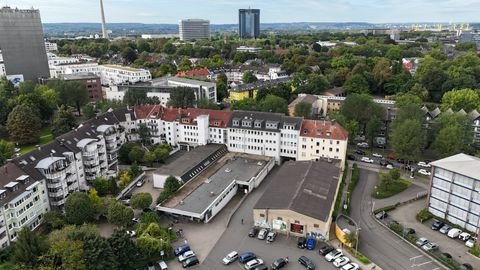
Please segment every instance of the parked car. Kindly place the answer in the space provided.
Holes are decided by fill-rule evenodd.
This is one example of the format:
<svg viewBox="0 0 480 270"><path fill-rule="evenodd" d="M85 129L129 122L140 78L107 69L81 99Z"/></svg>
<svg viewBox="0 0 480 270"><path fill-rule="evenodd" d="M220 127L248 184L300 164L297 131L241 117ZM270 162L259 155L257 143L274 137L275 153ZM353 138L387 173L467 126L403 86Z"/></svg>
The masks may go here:
<svg viewBox="0 0 480 270"><path fill-rule="evenodd" d="M372 155L373 157L382 158L383 156L382 155L377 153L373 153Z"/></svg>
<svg viewBox="0 0 480 270"><path fill-rule="evenodd" d="M267 229L263 228L259 231L257 238L261 240L264 240L266 238L268 231Z"/></svg>
<svg viewBox="0 0 480 270"><path fill-rule="evenodd" d="M460 266L460 270L473 270L473 268L470 264L466 263L465 263Z"/></svg>
<svg viewBox="0 0 480 270"><path fill-rule="evenodd" d="M386 167L387 169L391 170L395 167L393 165L389 164L387 164Z"/></svg>
<svg viewBox="0 0 480 270"><path fill-rule="evenodd" d="M325 256L325 259L330 262L342 256L343 256L343 252L339 249L336 249L332 251Z"/></svg>
<svg viewBox="0 0 480 270"><path fill-rule="evenodd" d="M475 245L475 241L477 241L473 238L471 238L465 242L465 246L469 247L470 248L474 246Z"/></svg>
<svg viewBox="0 0 480 270"><path fill-rule="evenodd" d="M350 259L349 258L345 256L340 256L342 257L337 258L333 263L334 266L338 268L341 267L350 262Z"/></svg>
<svg viewBox="0 0 480 270"><path fill-rule="evenodd" d="M138 218L132 218L132 222L135 223L139 223L140 221L140 219Z"/></svg>
<svg viewBox="0 0 480 270"><path fill-rule="evenodd" d="M259 231L260 230L256 227L252 227L249 231L249 237L256 237Z"/></svg>
<svg viewBox="0 0 480 270"><path fill-rule="evenodd" d="M459 237L459 236L462 232L461 230L456 228L453 228L448 231L447 236L451 238L455 238Z"/></svg>
<svg viewBox="0 0 480 270"><path fill-rule="evenodd" d="M239 262L243 264L244 264L249 261L255 259L256 259L256 254L255 254L251 252L246 252L239 255Z"/></svg>
<svg viewBox="0 0 480 270"><path fill-rule="evenodd" d="M361 142L357 143L357 145L358 147L367 148L369 147L369 144L366 142Z"/></svg>
<svg viewBox="0 0 480 270"><path fill-rule="evenodd" d="M420 239L419 237L415 243L417 246L421 247L428 243L429 243L428 239L424 237L420 237Z"/></svg>
<svg viewBox="0 0 480 270"><path fill-rule="evenodd" d="M404 228L403 233L403 235L415 234L416 232L414 229L410 228Z"/></svg>
<svg viewBox="0 0 480 270"><path fill-rule="evenodd" d="M422 162L418 162L417 165L418 166L426 168L430 168L431 166L431 165L425 162L421 161Z"/></svg>
<svg viewBox="0 0 480 270"><path fill-rule="evenodd" d="M239 256L238 252L237 251L233 251L231 252L224 257L223 260L222 260L225 265L228 265L233 262L237 260Z"/></svg>
<svg viewBox="0 0 480 270"><path fill-rule="evenodd" d="M359 270L360 268L358 264L354 263L349 263L345 265L340 269L345 270Z"/></svg>
<svg viewBox="0 0 480 270"><path fill-rule="evenodd" d="M335 249L331 246L325 243L322 243L320 246L319 250L319 254L324 256L334 250Z"/></svg>
<svg viewBox="0 0 480 270"><path fill-rule="evenodd" d="M448 232L451 228L449 225L446 224L442 226L439 230L439 232L443 234L447 234ZM433 225L432 228L433 230Z"/></svg>
<svg viewBox="0 0 480 270"><path fill-rule="evenodd" d="M466 232L462 232L459 236L459 239L463 241L466 241L470 239L471 237L471 235L470 234Z"/></svg>
<svg viewBox="0 0 480 270"><path fill-rule="evenodd" d="M355 155L351 154L348 154L347 157L348 160L356 160L356 159Z"/></svg>
<svg viewBox="0 0 480 270"><path fill-rule="evenodd" d="M269 269L266 265L262 264L263 265L260 265L254 268L253 270L268 270Z"/></svg>
<svg viewBox="0 0 480 270"><path fill-rule="evenodd" d="M307 242L306 238L302 237L299 237L297 241L297 247L302 249L306 248L306 240Z"/></svg>
<svg viewBox="0 0 480 270"><path fill-rule="evenodd" d="M195 257L192 257L182 262L182 267L184 268L188 268L195 265L199 264L199 262L198 258L194 256Z"/></svg>
<svg viewBox="0 0 480 270"><path fill-rule="evenodd" d="M135 237L136 236L136 232L133 230L129 231L128 229L126 232L127 236L128 235L131 237Z"/></svg>
<svg viewBox="0 0 480 270"><path fill-rule="evenodd" d="M361 160L363 162L370 163L374 163L374 160L369 158L370 157L362 157Z"/></svg>
<svg viewBox="0 0 480 270"><path fill-rule="evenodd" d="M274 241L276 237L277 233L272 231L268 233L266 239L266 241L270 243Z"/></svg>
<svg viewBox="0 0 480 270"><path fill-rule="evenodd" d="M263 260L258 258L254 259L253 259L247 262L244 266L245 269L247 270L251 270L258 266L263 264Z"/></svg>
<svg viewBox="0 0 480 270"><path fill-rule="evenodd" d="M159 270L168 270L167 264L163 261L160 261L157 263L159 268L161 269Z"/></svg>
<svg viewBox="0 0 480 270"><path fill-rule="evenodd" d="M300 256L298 260L298 262L302 265L307 269L310 270L314 270L316 267L312 260L305 256Z"/></svg>
<svg viewBox="0 0 480 270"><path fill-rule="evenodd" d="M142 179L138 181L137 180L136 186L138 187L142 187L144 185L145 181L146 180Z"/></svg>
<svg viewBox="0 0 480 270"><path fill-rule="evenodd" d="M128 206L129 205L131 204L131 199L123 198L125 199L121 199L120 202Z"/></svg>
<svg viewBox="0 0 480 270"><path fill-rule="evenodd" d="M388 213L386 211L382 211L378 213L375 215L376 218L380 220L384 219L388 217Z"/></svg>
<svg viewBox="0 0 480 270"><path fill-rule="evenodd" d="M422 250L423 249L426 251L433 251L438 249L439 248L438 244L437 244L433 242L430 242L426 243L426 244L422 246Z"/></svg>
<svg viewBox="0 0 480 270"><path fill-rule="evenodd" d="M366 154L365 151L358 149L354 152L357 154L361 155L365 155Z"/></svg>
<svg viewBox="0 0 480 270"><path fill-rule="evenodd" d="M432 174L430 172L424 169L420 169L419 171L418 169L418 173L419 173L425 176L429 176Z"/></svg>
<svg viewBox="0 0 480 270"><path fill-rule="evenodd" d="M434 230L440 230L443 226L444 228L445 223L437 220L435 220L432 224L431 229Z"/></svg>
<svg viewBox="0 0 480 270"><path fill-rule="evenodd" d="M182 262L190 258L195 256L195 253L193 251L189 250L182 254L183 255L178 256L178 261L181 262Z"/></svg>
<svg viewBox="0 0 480 270"><path fill-rule="evenodd" d="M175 256L179 256L188 251L190 251L190 246L188 245L183 245L179 247L174 250L174 254Z"/></svg>
<svg viewBox="0 0 480 270"><path fill-rule="evenodd" d="M309 250L314 250L315 248L316 242L315 238L308 238L306 244L306 248Z"/></svg>
<svg viewBox="0 0 480 270"><path fill-rule="evenodd" d="M150 270L155 270L155 265L151 263L150 262L147 266L147 269Z"/></svg>
<svg viewBox="0 0 480 270"><path fill-rule="evenodd" d="M275 270L280 269L284 267L288 264L288 259L284 258L280 258L271 263L271 269Z"/></svg>

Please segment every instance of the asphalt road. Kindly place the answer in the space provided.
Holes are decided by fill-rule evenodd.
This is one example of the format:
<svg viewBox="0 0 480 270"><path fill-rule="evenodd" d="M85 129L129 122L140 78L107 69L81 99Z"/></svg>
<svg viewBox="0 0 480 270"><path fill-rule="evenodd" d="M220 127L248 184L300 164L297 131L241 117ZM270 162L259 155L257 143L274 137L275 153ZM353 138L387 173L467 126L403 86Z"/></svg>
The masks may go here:
<svg viewBox="0 0 480 270"><path fill-rule="evenodd" d="M352 195L351 212L351 217L360 225L360 237L359 250L384 270L403 270L407 269L426 270L443 269L443 267L432 261L422 253L408 244L404 242L399 238L376 222L371 214L372 208L372 199L370 195L378 179L378 173L368 170L360 169L360 181ZM417 265L415 268L412 267L413 263Z"/></svg>

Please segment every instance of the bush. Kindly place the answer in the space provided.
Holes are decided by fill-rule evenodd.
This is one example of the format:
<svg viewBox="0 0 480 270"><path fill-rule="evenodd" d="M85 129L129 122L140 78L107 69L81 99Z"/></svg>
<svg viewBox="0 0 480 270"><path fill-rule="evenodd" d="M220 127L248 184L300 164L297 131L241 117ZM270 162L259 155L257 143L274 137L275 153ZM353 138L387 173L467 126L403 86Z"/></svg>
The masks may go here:
<svg viewBox="0 0 480 270"><path fill-rule="evenodd" d="M365 256L359 252L358 251L356 252L353 248L347 247L346 248L349 252L352 255L357 259L363 264L365 265L370 264L371 261Z"/></svg>
<svg viewBox="0 0 480 270"><path fill-rule="evenodd" d="M348 186L347 191L347 198L346 196L347 207L343 209L343 212L348 215L350 212L350 208L351 198L353 191L355 188L359 180L359 170L357 165L355 162L352 167L352 171L351 180Z"/></svg>
<svg viewBox="0 0 480 270"><path fill-rule="evenodd" d="M159 204L168 199L173 193L170 192L166 190L165 190L161 192L157 198L156 202L158 203L156 204Z"/></svg>
<svg viewBox="0 0 480 270"><path fill-rule="evenodd" d="M337 196L335 201L334 210L332 214L332 219L335 220L338 215L338 212L342 210L340 210L341 204L340 206L341 202L344 186L345 188L345 181L347 173L344 171ZM348 168L348 165L345 157L345 168Z"/></svg>
<svg viewBox="0 0 480 270"><path fill-rule="evenodd" d="M416 218L416 220L422 223L434 217L434 215L427 210L429 209L422 209L421 211L417 213Z"/></svg>
<svg viewBox="0 0 480 270"><path fill-rule="evenodd" d="M475 245L468 250L472 255L473 255L477 257L480 257L480 247L479 247Z"/></svg>
<svg viewBox="0 0 480 270"><path fill-rule="evenodd" d="M380 174L382 180L375 190L372 191L371 196L374 198L378 199L382 199L390 197L395 195L403 191L408 188L411 184L410 182L403 179L393 180L389 174Z"/></svg>
<svg viewBox="0 0 480 270"><path fill-rule="evenodd" d="M387 212L395 209L398 205L399 204L394 204L396 205L392 205L381 208L375 210L374 213L375 214L379 213L383 211Z"/></svg>

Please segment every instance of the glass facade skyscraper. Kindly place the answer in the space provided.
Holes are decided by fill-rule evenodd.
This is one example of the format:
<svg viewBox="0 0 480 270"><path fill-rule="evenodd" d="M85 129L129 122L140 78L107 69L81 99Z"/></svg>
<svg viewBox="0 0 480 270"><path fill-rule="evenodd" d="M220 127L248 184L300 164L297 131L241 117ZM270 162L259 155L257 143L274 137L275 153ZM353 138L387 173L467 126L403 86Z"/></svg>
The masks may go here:
<svg viewBox="0 0 480 270"><path fill-rule="evenodd" d="M239 12L239 36L242 38L258 38L260 34L260 10L258 9L240 9Z"/></svg>

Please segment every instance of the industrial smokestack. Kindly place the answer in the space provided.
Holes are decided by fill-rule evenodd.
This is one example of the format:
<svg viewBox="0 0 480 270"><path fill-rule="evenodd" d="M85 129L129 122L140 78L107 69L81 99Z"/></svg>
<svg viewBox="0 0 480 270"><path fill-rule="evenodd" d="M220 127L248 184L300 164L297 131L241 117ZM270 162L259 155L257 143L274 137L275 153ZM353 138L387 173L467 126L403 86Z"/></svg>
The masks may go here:
<svg viewBox="0 0 480 270"><path fill-rule="evenodd" d="M105 15L104 13L103 0L100 0L100 4L102 20L102 36L104 39L108 39L108 35L106 25Z"/></svg>

